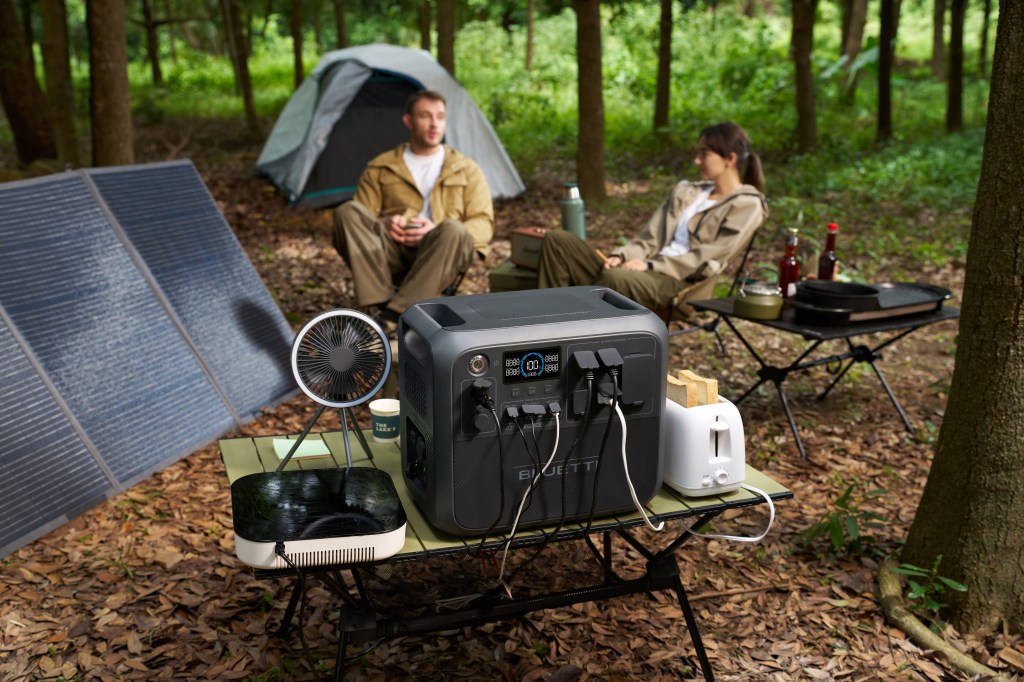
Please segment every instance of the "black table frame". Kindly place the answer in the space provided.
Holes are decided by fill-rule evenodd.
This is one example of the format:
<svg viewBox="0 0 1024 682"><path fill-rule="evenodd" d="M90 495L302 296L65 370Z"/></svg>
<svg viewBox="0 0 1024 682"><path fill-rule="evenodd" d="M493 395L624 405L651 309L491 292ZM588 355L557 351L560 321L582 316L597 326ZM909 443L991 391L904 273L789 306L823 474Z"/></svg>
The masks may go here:
<svg viewBox="0 0 1024 682"><path fill-rule="evenodd" d="M694 536L684 528L664 550L652 551L630 531L643 523L637 520L594 523L590 533L601 535L603 548L599 550L581 528L561 530L553 537L552 542L584 538L595 555L605 566L604 580L598 585L531 597L493 600L477 605L469 602L448 612L408 618L394 617L375 608L359 574L367 565L332 566L304 568L302 574L318 576L343 601L338 624L338 642L333 680L340 680L345 670L347 645L405 636L420 635L513 618L535 611L628 595L673 590L677 596L704 680L713 682L714 676L686 590L681 580L675 552ZM622 579L614 572L612 546L614 537L620 537L647 560L645 574L639 578ZM764 501L756 498L736 503L726 503L687 512L672 512L651 516L651 522L671 521L686 517L693 518L692 528L700 528L726 510L755 505ZM277 634L282 637L287 634L301 595L301 584L298 580L294 586ZM515 552L528 550L543 542L543 534L514 540L510 549ZM255 578L297 577L292 569L255 570ZM341 572L344 568L350 570L358 597L353 597ZM483 548L492 551L503 548L503 541L490 541ZM771 494L773 501L792 498L792 492ZM427 552L424 556L438 556L455 553L449 549ZM474 551L476 545L458 551ZM402 557L398 561L416 561Z"/></svg>
<svg viewBox="0 0 1024 682"><path fill-rule="evenodd" d="M733 315L733 297L689 302L694 309L716 313L728 326L759 365L757 372L758 380L733 402L738 405L763 384L770 381L774 386L793 435L801 457L807 459L807 453L782 384L792 372L805 371L818 366L840 363L840 367L831 383L816 398L822 402L855 363L866 363L871 367L909 433L914 436L915 430L884 374L875 362L881 358L880 351L922 327L959 317L959 309L945 305L932 312L883 319L855 322L840 326L813 325L795 322L793 308L786 307L778 320L759 320ZM732 317L800 336L812 343L790 364L783 366L769 364L732 322ZM844 351L811 360L807 360L825 341L844 340L848 348ZM873 346L853 343L853 337L891 332L896 333Z"/></svg>

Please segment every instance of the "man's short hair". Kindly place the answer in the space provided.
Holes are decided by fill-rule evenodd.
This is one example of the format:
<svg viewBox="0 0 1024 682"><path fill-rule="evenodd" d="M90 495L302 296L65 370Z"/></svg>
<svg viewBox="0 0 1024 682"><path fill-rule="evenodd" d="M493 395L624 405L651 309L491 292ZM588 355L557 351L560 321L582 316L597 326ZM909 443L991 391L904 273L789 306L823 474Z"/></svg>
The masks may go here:
<svg viewBox="0 0 1024 682"><path fill-rule="evenodd" d="M410 95L407 101L406 109L406 113L410 115L412 114L414 106L417 102L423 99L434 101L439 101L446 106L446 101L443 95L438 91L426 89L421 89Z"/></svg>

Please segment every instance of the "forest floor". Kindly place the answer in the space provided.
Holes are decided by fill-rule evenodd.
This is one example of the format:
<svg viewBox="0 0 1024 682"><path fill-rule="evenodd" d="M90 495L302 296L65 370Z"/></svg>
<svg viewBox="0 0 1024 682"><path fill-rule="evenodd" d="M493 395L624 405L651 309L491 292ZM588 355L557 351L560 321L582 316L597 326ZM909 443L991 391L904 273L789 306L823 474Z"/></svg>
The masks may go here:
<svg viewBox="0 0 1024 682"><path fill-rule="evenodd" d="M809 456L800 459L774 393L761 388L743 406L748 462L791 489L796 498L778 504L775 524L766 540L754 545L694 538L679 555L681 575L694 605L717 680L966 680L939 653L920 649L884 620L875 579L881 558L901 548L923 490L950 383L957 331L955 320L919 330L886 351L880 364L918 431L909 436L871 371L855 367L824 403L813 397L831 378L824 367L795 377L786 386ZM319 680L333 664L338 606L316 580L309 585L303 628L309 656L294 629L284 638L275 635L291 585L283 580L258 581L234 555L229 489L216 444L209 445L4 559L0 567L0 681L12 682L42 679L157 680ZM658 593L532 613L514 620L440 634L386 640L348 664L345 680L679 680L695 678L693 649L674 594ZM352 304L347 269L330 244L330 212L291 209L267 183L251 176L260 145L244 142L231 124L180 121L140 130L136 145L140 162L191 157L263 280L295 327L321 311ZM486 263L474 265L459 294L487 291L486 271L509 255L508 230L517 226L558 224L558 189L570 166L555 163L535 174L524 197L498 204L495 246ZM755 365L734 335L725 329L726 356L718 353L712 336L698 333L672 339L670 365L717 378L723 395L736 397L753 381ZM624 181L612 185L612 198L598 210L588 209L588 226L595 244L608 248L620 233L633 233L658 203L672 178L648 182ZM1013 679L1024 680L1024 642L1019 635L960 633L947 626L944 635L954 646ZM837 513L836 500L852 485L849 515L858 520L862 545L855 553L834 553L826 536L805 546L800 535L824 517ZM295 433L308 421L314 407L302 396L269 410L231 436ZM713 526L719 532L756 535L768 520L761 506L727 515ZM946 269L909 274L953 288L958 306L964 271L952 264ZM753 335L770 356L781 361L795 340L760 329ZM620 548L617 562L626 572L643 567L638 554ZM754 258L771 260L778 245L758 239ZM335 416L322 419L319 430L338 427Z"/></svg>

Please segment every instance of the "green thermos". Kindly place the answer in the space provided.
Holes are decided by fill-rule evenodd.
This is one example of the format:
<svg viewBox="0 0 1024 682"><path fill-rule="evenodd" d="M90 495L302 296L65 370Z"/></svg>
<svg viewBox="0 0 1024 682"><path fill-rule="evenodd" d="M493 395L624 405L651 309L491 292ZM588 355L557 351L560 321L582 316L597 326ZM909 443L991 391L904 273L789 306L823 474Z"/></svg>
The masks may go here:
<svg viewBox="0 0 1024 682"><path fill-rule="evenodd" d="M573 182L565 182L563 189L563 196L561 200L562 227L585 241L587 237L585 223L584 202L580 195L577 183Z"/></svg>

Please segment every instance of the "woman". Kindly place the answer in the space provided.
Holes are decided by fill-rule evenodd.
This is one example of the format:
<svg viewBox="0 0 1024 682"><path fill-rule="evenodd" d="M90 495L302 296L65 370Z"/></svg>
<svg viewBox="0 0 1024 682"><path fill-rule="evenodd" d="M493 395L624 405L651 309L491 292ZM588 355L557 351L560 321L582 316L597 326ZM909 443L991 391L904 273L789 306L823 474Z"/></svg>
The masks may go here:
<svg viewBox="0 0 1024 682"><path fill-rule="evenodd" d="M566 230L551 230L541 243L538 280L540 288L595 284L611 288L656 312L663 312L682 289L720 273L760 226L768 213L764 195L764 177L759 157L751 149L749 140L740 126L727 122L705 128L700 135L695 160L701 178L700 182L681 181L674 186L669 197L650 219L640 235L602 260L593 247Z"/></svg>

